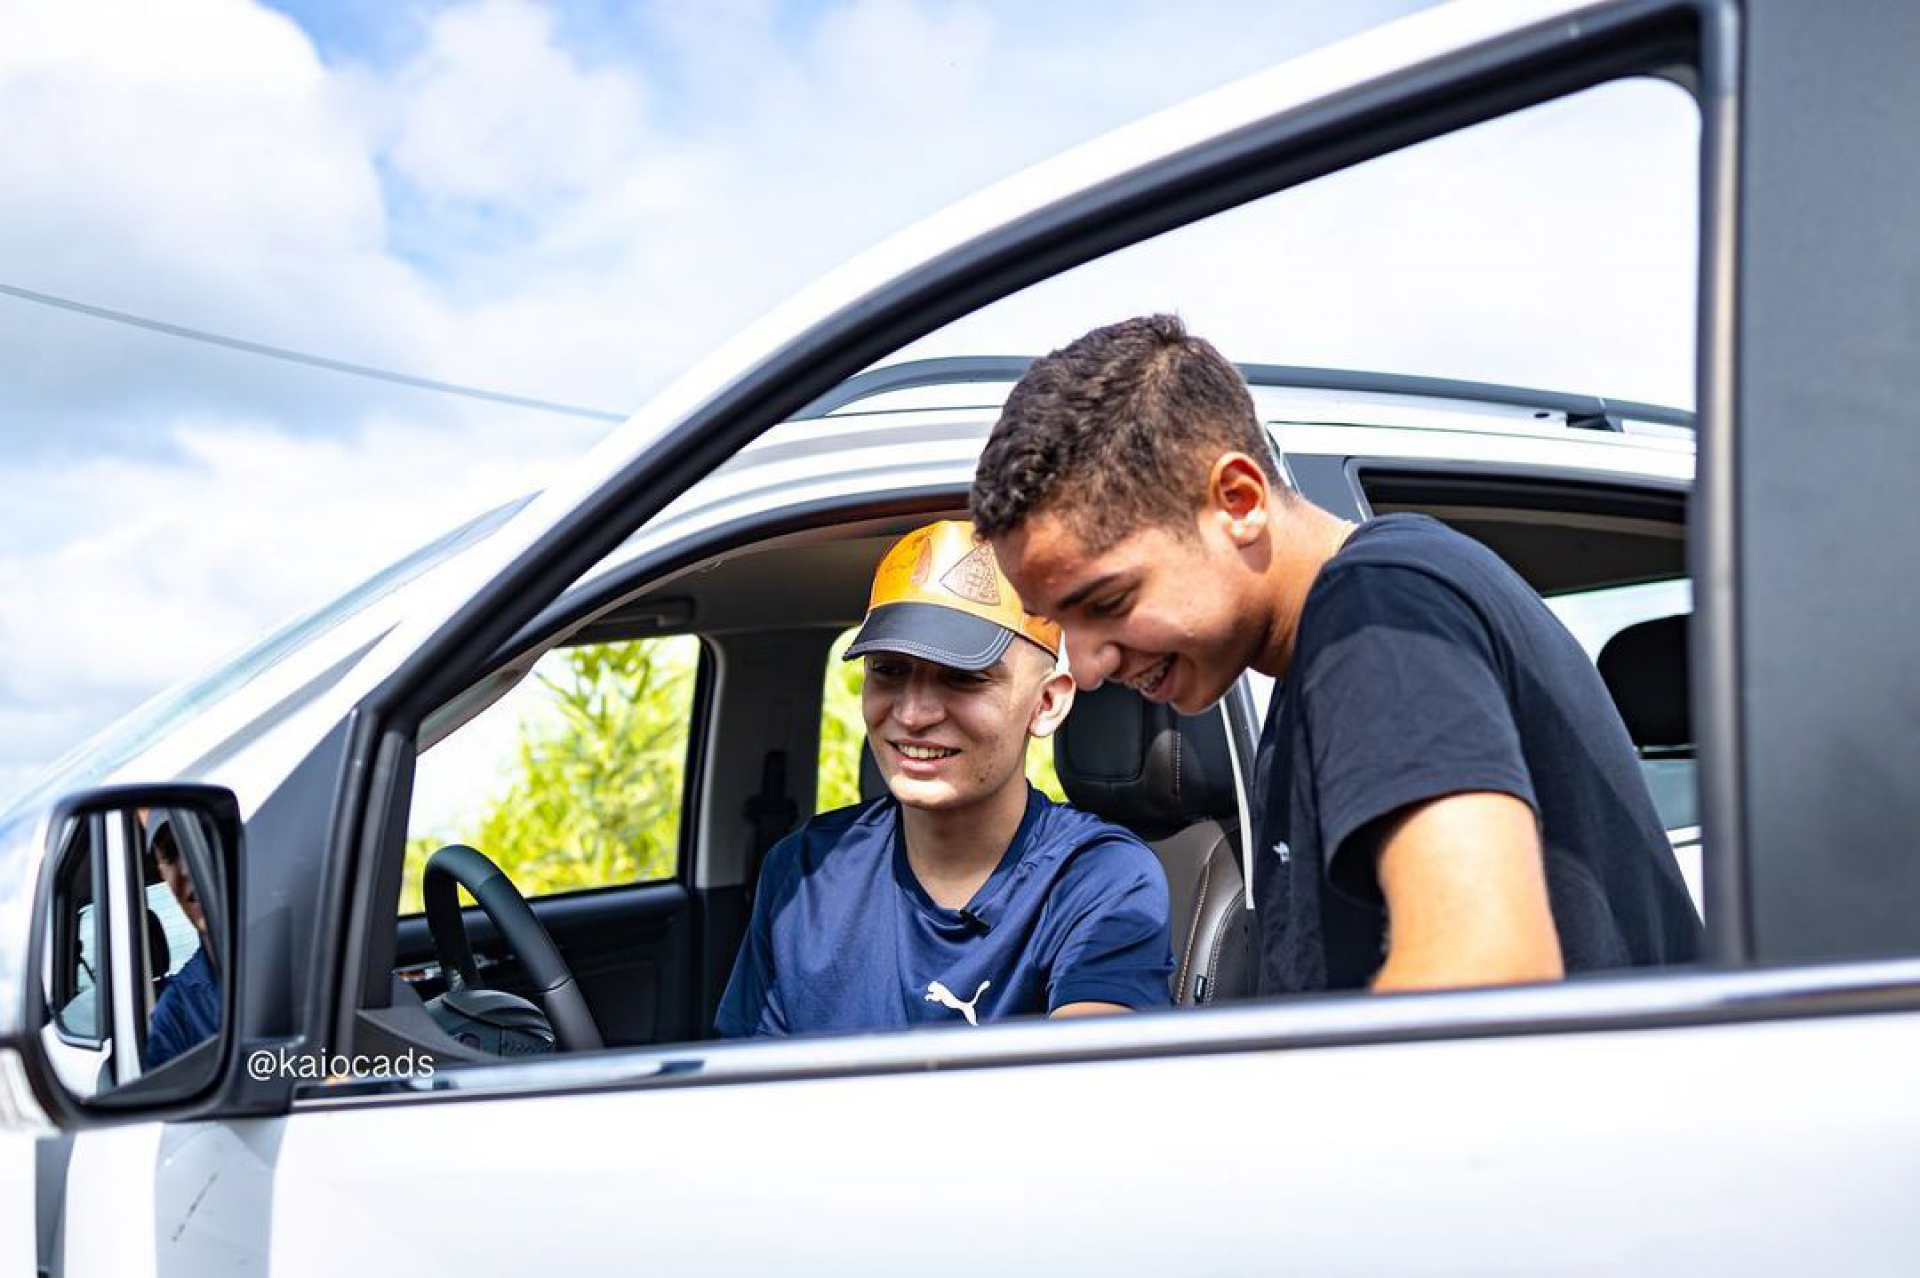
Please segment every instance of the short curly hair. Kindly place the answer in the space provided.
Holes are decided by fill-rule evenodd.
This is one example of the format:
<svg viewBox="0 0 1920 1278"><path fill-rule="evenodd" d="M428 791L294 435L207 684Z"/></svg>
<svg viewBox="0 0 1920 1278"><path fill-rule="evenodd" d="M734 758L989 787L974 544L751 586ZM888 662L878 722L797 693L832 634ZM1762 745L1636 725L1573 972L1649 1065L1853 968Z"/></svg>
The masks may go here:
<svg viewBox="0 0 1920 1278"><path fill-rule="evenodd" d="M1259 425L1250 392L1237 370L1209 342L1190 335L1177 317L1163 314L1131 319L1096 329L1034 363L1012 391L983 451L970 494L971 517L981 537L998 538L1042 511L1058 514L1096 555L1142 525L1161 524L1185 532L1203 501L1212 461L1225 451L1240 451L1257 460L1276 489L1290 493Z"/></svg>

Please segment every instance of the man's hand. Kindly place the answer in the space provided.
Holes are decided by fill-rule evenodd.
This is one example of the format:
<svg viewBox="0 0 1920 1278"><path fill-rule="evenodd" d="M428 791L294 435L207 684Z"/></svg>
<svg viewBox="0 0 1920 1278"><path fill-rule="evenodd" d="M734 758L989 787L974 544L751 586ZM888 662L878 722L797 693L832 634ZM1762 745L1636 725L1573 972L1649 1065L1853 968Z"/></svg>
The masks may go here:
<svg viewBox="0 0 1920 1278"><path fill-rule="evenodd" d="M1375 992L1488 985L1561 979L1565 968L1549 904L1536 815L1523 801L1501 792L1453 794L1411 807L1387 820L1379 845L1377 872L1389 914L1389 941L1387 959L1372 982Z"/></svg>

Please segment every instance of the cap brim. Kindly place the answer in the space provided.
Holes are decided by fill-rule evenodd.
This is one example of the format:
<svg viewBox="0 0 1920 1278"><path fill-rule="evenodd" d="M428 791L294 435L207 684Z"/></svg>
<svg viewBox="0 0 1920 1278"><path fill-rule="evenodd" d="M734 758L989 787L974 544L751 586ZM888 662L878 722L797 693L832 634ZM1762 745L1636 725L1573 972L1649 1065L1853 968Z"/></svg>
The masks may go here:
<svg viewBox="0 0 1920 1278"><path fill-rule="evenodd" d="M982 671L999 660L1014 639L1014 632L1001 625L952 608L923 603L907 602L885 605L872 611L845 653L846 660L877 652L896 653L967 671Z"/></svg>

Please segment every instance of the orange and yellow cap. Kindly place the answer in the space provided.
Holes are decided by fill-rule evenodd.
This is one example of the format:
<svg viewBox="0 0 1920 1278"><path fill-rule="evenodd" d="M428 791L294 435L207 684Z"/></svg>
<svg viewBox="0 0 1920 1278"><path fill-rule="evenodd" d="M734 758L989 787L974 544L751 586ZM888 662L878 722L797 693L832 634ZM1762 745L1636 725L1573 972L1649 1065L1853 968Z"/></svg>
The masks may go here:
<svg viewBox="0 0 1920 1278"><path fill-rule="evenodd" d="M871 652L896 652L964 670L982 670L999 659L1015 636L1029 640L1058 658L1062 640L1061 628L1044 618L1028 613L997 562L990 544L977 539L971 522L946 519L912 531L892 547L876 569L865 623L845 654L849 660Z"/></svg>

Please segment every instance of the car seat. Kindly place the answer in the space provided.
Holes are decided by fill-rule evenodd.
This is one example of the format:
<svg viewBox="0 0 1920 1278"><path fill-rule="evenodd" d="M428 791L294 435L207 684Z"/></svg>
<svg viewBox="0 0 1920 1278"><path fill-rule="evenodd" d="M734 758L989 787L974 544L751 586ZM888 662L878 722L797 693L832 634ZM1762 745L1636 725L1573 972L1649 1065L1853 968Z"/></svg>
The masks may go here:
<svg viewBox="0 0 1920 1278"><path fill-rule="evenodd" d="M1612 697L1633 742L1643 754L1692 759L1695 747L1690 708L1690 687L1688 661L1690 615L1679 614L1637 623L1621 629L1602 648L1595 664Z"/></svg>
<svg viewBox="0 0 1920 1278"><path fill-rule="evenodd" d="M887 795L890 791L869 744L864 742L861 747L858 779L861 802L865 803Z"/></svg>
<svg viewBox="0 0 1920 1278"><path fill-rule="evenodd" d="M148 964L153 996L156 1001L168 982L171 965L171 950L158 914L149 907L146 911L146 932L148 952Z"/></svg>
<svg viewBox="0 0 1920 1278"><path fill-rule="evenodd" d="M1078 807L1131 830L1152 848L1166 873L1170 893L1175 967L1171 988L1174 1006L1199 1006L1253 995L1257 970L1252 911L1246 905L1237 803L1223 715L1217 710L1191 716L1146 701L1130 688L1109 681L1091 693L1081 692L1055 739L1056 768L1068 800Z"/></svg>

